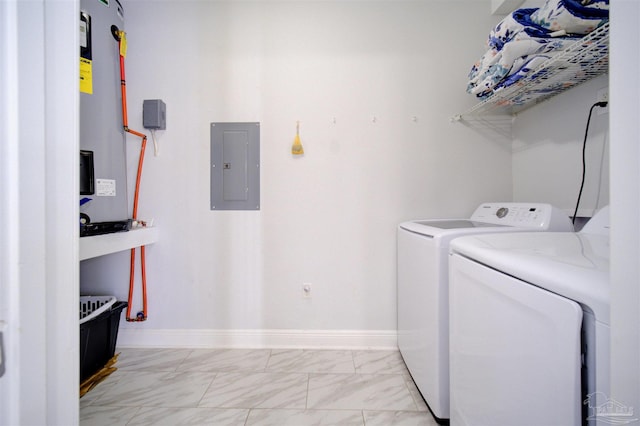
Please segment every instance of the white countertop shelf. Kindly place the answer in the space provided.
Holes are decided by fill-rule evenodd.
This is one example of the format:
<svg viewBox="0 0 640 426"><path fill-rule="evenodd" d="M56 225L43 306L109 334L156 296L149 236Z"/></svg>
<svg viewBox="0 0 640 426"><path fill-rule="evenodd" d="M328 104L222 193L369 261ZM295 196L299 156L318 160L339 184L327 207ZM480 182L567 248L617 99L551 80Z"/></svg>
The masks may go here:
<svg viewBox="0 0 640 426"><path fill-rule="evenodd" d="M556 56L546 61L528 75L513 85L497 91L493 94L467 111L452 117L451 121L465 121L471 124L478 123L485 126L492 127L492 123L497 122L493 130L504 134L504 121L506 116L512 117L516 114L593 78L608 73L609 57L609 22L590 33Z"/></svg>
<svg viewBox="0 0 640 426"><path fill-rule="evenodd" d="M93 236L81 237L79 243L79 259L80 261L122 251L155 243L159 240L159 230L155 227L147 227L143 228L138 228L125 232L120 232Z"/></svg>

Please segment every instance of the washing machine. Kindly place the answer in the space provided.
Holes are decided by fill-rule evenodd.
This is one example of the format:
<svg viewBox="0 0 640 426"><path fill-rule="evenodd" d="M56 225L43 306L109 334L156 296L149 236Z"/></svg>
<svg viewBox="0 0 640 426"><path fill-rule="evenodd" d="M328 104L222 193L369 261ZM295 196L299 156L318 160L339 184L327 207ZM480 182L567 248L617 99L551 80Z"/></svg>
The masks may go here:
<svg viewBox="0 0 640 426"><path fill-rule="evenodd" d="M448 323L449 319L448 274L449 244L455 238L466 235L489 233L536 231L572 231L573 227L566 213L548 204L536 203L482 203L469 218L416 220L400 223L397 232L397 274L398 346L409 372L435 418L440 422L449 418L449 336Z"/></svg>
<svg viewBox="0 0 640 426"><path fill-rule="evenodd" d="M608 399L609 391L609 215L607 207L596 214L580 232L499 234L467 236L452 241L450 249L450 365L451 425L525 425L553 425L614 424L621 413Z"/></svg>

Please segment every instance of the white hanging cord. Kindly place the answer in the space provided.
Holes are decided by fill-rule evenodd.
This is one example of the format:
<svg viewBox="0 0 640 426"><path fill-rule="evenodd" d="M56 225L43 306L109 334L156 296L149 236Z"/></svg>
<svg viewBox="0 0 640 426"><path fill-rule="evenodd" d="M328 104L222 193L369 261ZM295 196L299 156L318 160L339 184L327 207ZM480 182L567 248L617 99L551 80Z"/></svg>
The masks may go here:
<svg viewBox="0 0 640 426"><path fill-rule="evenodd" d="M155 129L151 129L151 133L154 147L154 154L157 158L159 155L159 148L155 135Z"/></svg>

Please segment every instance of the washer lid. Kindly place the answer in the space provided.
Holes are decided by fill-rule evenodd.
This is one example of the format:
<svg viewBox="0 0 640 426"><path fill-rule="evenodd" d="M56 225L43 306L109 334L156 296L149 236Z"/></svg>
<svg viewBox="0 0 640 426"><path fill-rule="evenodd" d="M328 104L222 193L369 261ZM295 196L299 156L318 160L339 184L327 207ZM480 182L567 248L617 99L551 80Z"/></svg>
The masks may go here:
<svg viewBox="0 0 640 426"><path fill-rule="evenodd" d="M451 242L451 253L456 253L494 269L573 300L593 311L598 321L609 324L610 291L609 278L609 238L605 235L563 232L525 232L519 233L482 234L458 238Z"/></svg>
<svg viewBox="0 0 640 426"><path fill-rule="evenodd" d="M461 230L460 234L466 234L470 232L464 230L470 230L478 228L503 228L506 226L474 221L466 219L434 219L432 220L416 220L403 223L399 225L404 229L424 235L433 236L450 231Z"/></svg>
<svg viewBox="0 0 640 426"><path fill-rule="evenodd" d="M486 227L498 227L503 226L493 224L480 222L464 219L453 219L449 220L430 220L414 221L414 223L423 226L428 226L441 229L464 229Z"/></svg>
<svg viewBox="0 0 640 426"><path fill-rule="evenodd" d="M421 220L405 222L399 225L399 231L404 231L420 235L434 240L439 246L448 248L448 242L457 237L479 233L492 233L509 231L512 232L530 230L525 228L520 228L477 222L466 219L435 219L433 220Z"/></svg>

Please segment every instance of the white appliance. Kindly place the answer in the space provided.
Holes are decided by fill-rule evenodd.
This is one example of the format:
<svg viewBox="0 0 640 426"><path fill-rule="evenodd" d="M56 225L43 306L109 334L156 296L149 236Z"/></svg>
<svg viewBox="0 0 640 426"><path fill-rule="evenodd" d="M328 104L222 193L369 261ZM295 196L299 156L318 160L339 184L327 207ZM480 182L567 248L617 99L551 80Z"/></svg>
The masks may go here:
<svg viewBox="0 0 640 426"><path fill-rule="evenodd" d="M573 227L566 213L548 204L532 203L484 203L479 206L470 218L458 219L435 219L404 222L399 225L397 236L398 263L397 278L398 318L398 346L413 379L436 419L441 420L449 418L449 396L448 263L449 244L455 238L466 235L493 232L544 231L572 231Z"/></svg>
<svg viewBox="0 0 640 426"><path fill-rule="evenodd" d="M609 267L608 208L604 208L578 233L530 233L479 235L460 238L452 242L450 265L450 352L451 382L451 425L561 425L604 424L599 422L611 415L609 420L622 419L619 404L615 405L608 400L609 384Z"/></svg>

